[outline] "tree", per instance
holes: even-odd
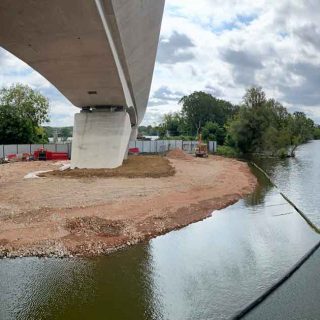
[[[7,88],[2,88],[0,91],[0,144],[21,143],[35,143],[42,142],[46,137],[43,130],[39,129],[44,122],[48,122],[48,116],[49,102],[43,95],[27,86],[21,84],[17,84]]]
[[[318,125],[316,126],[315,126],[313,135],[314,139],[319,140],[320,140],[320,126]]]
[[[202,137],[204,141],[217,141],[218,145],[223,145],[225,139],[225,135],[226,133],[224,127],[219,126],[217,123],[213,122],[207,122],[203,128],[202,129]]]
[[[295,151],[300,144],[304,143],[313,138],[314,132],[314,123],[311,119],[307,118],[305,114],[302,112],[295,112],[290,118],[289,127],[291,135],[291,150],[290,155],[293,156],[295,155]]]
[[[200,91],[183,97],[179,102],[182,106],[182,110],[181,115],[185,122],[185,129],[189,135],[194,135],[198,134],[199,129],[204,126],[208,122],[215,122],[222,127],[226,122],[235,112],[237,108],[227,101],[218,99],[207,93]]]
[[[263,143],[264,141],[263,135],[270,124],[270,115],[268,114],[268,110],[264,104],[260,107],[254,108],[243,105],[240,109],[236,117],[232,120],[228,126],[228,131],[229,139],[238,150],[243,153],[251,153],[263,151],[264,147]]]
[[[149,125],[147,126],[139,126],[138,129],[139,133],[144,136],[158,136],[159,132],[159,130],[158,126],[154,125],[155,126]]]
[[[180,114],[181,113],[175,112],[177,113],[173,113],[165,114],[163,117],[163,121],[161,125],[160,134],[162,136],[168,135],[171,136],[178,136],[182,134],[184,124],[183,123],[183,119]]]
[[[243,98],[243,102],[246,107],[251,108],[256,108],[260,107],[266,103],[266,96],[264,92],[261,87],[250,87],[246,92]]]
[[[237,115],[227,126],[227,138],[228,144],[243,153],[258,153],[282,156],[294,156],[294,152],[299,145],[313,138],[314,130],[314,122],[301,112],[296,112],[293,114],[288,113],[287,109],[278,102],[272,99],[267,100],[266,96],[261,88],[249,88],[245,94],[242,105]]]
[[[72,137],[72,127],[61,127],[59,131],[59,135],[62,139],[62,141],[68,141],[66,140],[70,137]]]

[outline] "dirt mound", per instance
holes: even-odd
[[[177,148],[178,149],[174,149],[168,152],[166,156],[171,159],[189,160],[191,160],[193,159],[192,155],[186,153],[182,150]]]
[[[72,178],[110,178],[114,177],[135,178],[157,178],[173,176],[175,173],[175,169],[166,158],[159,156],[132,156],[125,160],[122,166],[114,169],[68,169],[64,171],[54,170],[55,171],[39,174],[40,177],[52,176],[56,176]]]
[[[125,224],[113,220],[109,220],[98,217],[93,216],[91,217],[78,217],[67,220],[66,224],[66,228],[73,234],[95,234],[101,236],[119,236]]]

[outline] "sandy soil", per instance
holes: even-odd
[[[79,169],[77,168],[73,170],[69,169],[64,171],[55,170],[51,172],[45,173],[38,175],[41,177],[47,177],[54,176],[74,178],[109,178],[114,177],[137,178],[156,178],[173,176],[175,174],[175,170],[167,158],[158,156],[150,155],[146,155],[144,156],[133,156],[124,161],[123,165],[121,167],[113,169]]]
[[[212,211],[222,208],[235,202],[246,194],[252,192],[257,182],[246,164],[235,160],[214,156],[204,159],[190,157],[180,158],[174,156],[168,159],[175,170],[175,175],[158,178],[112,178],[91,177],[73,178],[53,175],[36,179],[22,179],[28,172],[57,169],[57,164],[50,162],[15,163],[0,165],[0,256],[64,256],[104,254],[139,242],[203,219],[211,215]]]

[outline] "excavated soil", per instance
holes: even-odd
[[[58,172],[59,163],[50,162],[20,162],[0,165],[0,256],[8,257],[25,256],[89,256],[103,254],[134,244],[203,219],[211,215],[213,211],[232,204],[245,195],[253,191],[257,182],[246,163],[215,156],[204,159],[191,157],[175,150],[165,157],[149,156],[139,156],[130,158],[121,169],[109,170],[101,170],[101,175],[91,170]],[[54,170],[54,172],[37,179],[22,179],[27,173],[43,170]]]
[[[74,178],[107,178],[114,177],[137,178],[154,178],[167,177],[171,176],[175,174],[175,170],[170,163],[168,159],[158,156],[133,156],[125,160],[122,166],[118,168],[112,169],[70,169],[62,171],[57,170],[50,172],[45,173],[38,175],[41,177],[56,176]]]
[[[178,149],[174,149],[168,152],[166,156],[168,157],[166,158],[173,159],[188,160],[192,160],[194,157],[191,155],[184,152],[180,149],[176,148]]]

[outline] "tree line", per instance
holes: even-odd
[[[274,99],[268,99],[261,87],[251,87],[246,92],[240,105],[235,105],[225,100],[217,98],[206,92],[198,91],[182,97],[179,103],[182,107],[180,112],[171,113],[164,115],[162,123],[157,126],[139,126],[139,135],[157,135],[164,139],[172,139],[195,140],[201,132],[204,141],[214,140],[218,142],[220,152],[228,155],[251,154],[259,154],[284,157],[293,156],[297,147],[301,144],[313,139],[320,139],[320,128],[302,112],[291,113],[280,103]],[[25,85],[17,84],[0,90],[0,144],[39,143],[48,143],[48,138],[58,136],[65,140],[72,135],[72,127],[56,128],[44,125],[49,121],[49,103],[48,99],[35,90]]]
[[[320,128],[302,112],[291,113],[280,103],[274,99],[268,99],[261,87],[252,87],[247,90],[240,105],[235,105],[227,101],[215,98],[211,94],[203,92],[195,92],[182,98],[179,102],[182,106],[181,112],[166,114],[158,129],[161,138],[196,138],[200,132],[204,141],[214,140],[218,142],[220,152],[232,155],[249,154],[259,154],[284,157],[289,156],[294,156],[296,148],[301,144],[313,139],[320,139]]]

